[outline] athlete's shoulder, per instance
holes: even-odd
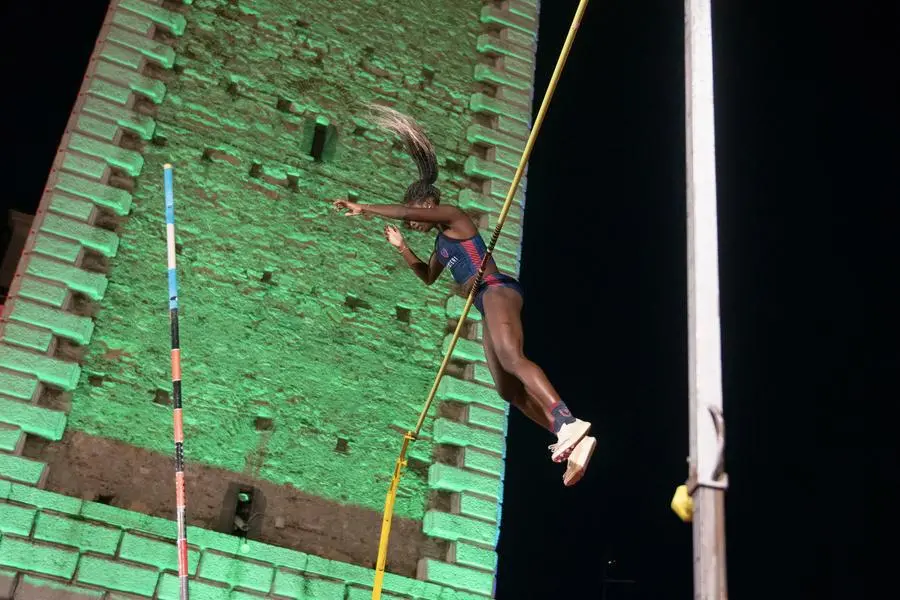
[[[453,215],[451,220],[453,230],[463,235],[463,237],[470,237],[477,234],[478,230],[472,218],[463,210],[455,206],[448,206],[448,215]]]

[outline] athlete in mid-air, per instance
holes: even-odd
[[[587,435],[592,424],[574,417],[540,367],[523,355],[523,330],[520,315],[523,303],[522,288],[515,278],[500,272],[492,258],[487,264],[474,298],[474,306],[482,313],[484,322],[483,343],[486,360],[500,396],[519,409],[532,420],[555,435],[557,441],[550,445],[552,461],[568,463],[563,479],[565,486],[575,485],[583,476],[596,444],[595,438]],[[397,249],[414,273],[427,285],[431,285],[445,268],[449,268],[456,282],[470,290],[486,252],[486,246],[476,226],[468,215],[456,207],[440,205],[440,191],[435,187],[438,171],[434,146],[414,120],[392,109],[375,106],[378,124],[401,137],[418,169],[419,179],[407,188],[402,204],[392,205],[361,204],[342,199],[334,202],[335,208],[345,210],[345,216],[370,214],[405,222],[411,229],[422,232],[437,231],[434,250],[428,262],[420,260],[407,245],[400,231],[393,224],[385,227],[384,234],[390,244]]]

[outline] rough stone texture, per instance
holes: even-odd
[[[0,453],[0,476],[13,481],[38,486],[44,482],[47,471],[45,463],[32,460],[15,455],[4,453]]]
[[[89,584],[108,589],[127,592],[147,596],[151,595],[155,589],[159,578],[158,570],[120,560],[113,560],[90,555],[85,555],[79,562],[77,577],[78,582]]]
[[[6,452],[12,454],[20,454],[24,441],[25,434],[20,428],[6,424],[0,424],[0,451]]]
[[[58,579],[48,579],[29,574],[24,578],[32,587],[43,588],[50,598],[97,597],[97,589],[121,592],[108,597],[119,600],[156,594],[160,598],[178,599],[177,578],[173,575],[175,524],[170,521],[0,480],[0,592],[10,592],[17,572],[41,573]],[[374,577],[372,569],[279,547],[190,526],[188,532],[192,590],[198,598],[241,598],[265,597],[280,583],[301,591],[309,598],[342,598],[348,584],[360,589],[370,585]],[[385,579],[385,592],[419,600],[467,600],[472,597],[436,585],[389,573]],[[59,530],[78,524],[81,549],[69,544],[38,541],[35,537],[52,537],[31,526],[34,521],[50,523],[41,527]],[[97,554],[98,549],[102,550],[112,528],[121,539],[116,559]],[[29,588],[27,599],[39,598],[39,593]],[[91,538],[89,532],[102,529],[103,534]],[[170,554],[163,551],[166,547],[174,549]]]
[[[363,109],[367,102],[390,104],[417,117],[438,147],[444,201],[462,206],[488,234],[495,225],[530,125],[537,0],[451,2],[318,0],[195,0],[112,0],[2,316],[11,326],[0,339],[0,399],[14,407],[3,429],[45,439],[2,438],[0,459],[0,477],[42,486],[50,464],[50,488],[90,500],[104,495],[113,506],[6,488],[17,518],[47,508],[87,519],[84,523],[39,511],[31,534],[22,526],[0,540],[0,557],[29,549],[39,567],[11,565],[65,578],[75,551],[78,583],[162,598],[178,593],[161,550],[173,536],[171,522],[153,516],[171,514],[171,493],[160,471],[171,452],[169,345],[165,298],[161,165],[175,163],[179,268],[189,497],[190,534],[198,597],[257,597],[292,572],[307,598],[341,598],[365,589],[372,575],[360,550],[375,544],[385,489],[403,430],[412,426],[444,348],[447,320],[459,316],[461,301],[442,286],[423,288],[383,241],[378,222],[334,216],[326,200],[347,195],[374,202],[395,202],[412,178],[412,165],[397,143],[373,128]],[[449,402],[453,418],[427,418],[397,498],[394,539],[408,554],[392,555],[389,570],[406,573],[423,556],[419,576],[434,583],[394,580],[393,592],[417,598],[462,598],[491,595],[494,574],[470,568],[491,558],[480,546],[459,561],[417,531],[441,540],[469,540],[493,549],[501,504],[506,408],[490,387],[480,346],[481,328],[473,325],[458,347],[453,372],[441,387],[437,403]],[[221,503],[221,474],[265,489],[268,502],[262,525],[281,517],[282,536],[323,537],[323,545],[298,552],[209,532]],[[500,268],[517,274],[525,180],[494,253]],[[458,492],[454,507],[435,509],[429,489]],[[439,443],[466,448],[450,466],[433,449]],[[84,448],[118,443],[121,451],[104,453],[102,465]],[[433,241],[410,231],[409,243],[426,256]],[[315,528],[316,514],[337,516]],[[144,498],[129,498],[139,485]]]
[[[122,535],[120,530],[84,522],[65,517],[43,513],[37,521],[33,535],[35,539],[76,546],[81,550],[110,555],[115,553]]]
[[[28,539],[4,534],[0,541],[0,565],[20,569],[25,569],[58,577],[68,579],[74,574],[79,555],[77,549],[35,542]]]
[[[109,274],[110,282],[84,367],[86,376],[103,377],[101,385],[82,385],[74,395],[69,427],[167,454],[172,429],[163,409],[152,401],[157,390],[169,387],[168,338],[159,267],[165,264],[165,245],[161,243],[162,162],[174,163],[184,359],[187,461],[250,474],[330,499],[381,510],[389,470],[398,449],[397,415],[413,422],[441,354],[446,287],[424,288],[384,241],[377,222],[336,217],[326,200],[353,192],[366,201],[394,201],[415,173],[409,159],[365,118],[364,102],[383,101],[415,114],[437,144],[443,168],[440,182],[449,201],[472,184],[459,167],[468,159],[469,97],[473,91],[481,1],[475,0],[426,7],[417,1],[358,3],[307,0],[298,12],[295,3],[275,1],[236,5],[228,2],[197,2],[187,14],[188,26],[176,49],[176,63],[183,71],[170,81],[156,117],[156,133],[167,145],[147,145],[131,212]],[[428,486],[423,475],[410,470],[396,508],[398,516],[422,518]],[[310,157],[309,125],[323,119],[336,128],[334,155],[320,163]],[[423,254],[431,248],[430,239],[410,234],[411,242]],[[263,434],[254,427],[257,416],[272,419],[274,427]],[[118,425],[127,417],[147,424],[131,430]],[[397,306],[410,308],[409,323],[397,321]],[[423,27],[429,28],[429,44],[418,46]],[[342,438],[348,451],[333,451]]]
[[[65,584],[58,581],[27,575],[23,575],[16,589],[15,600],[86,600],[103,598],[104,590],[93,589]]]
[[[34,520],[35,514],[35,510],[30,508],[13,505],[5,502],[0,502],[0,533],[11,533],[23,536],[28,536],[31,530]]]
[[[186,485],[189,492],[187,517],[189,525],[189,544],[224,552],[239,552],[239,538],[208,530],[219,525],[224,499],[230,483],[237,480],[257,488],[266,499],[267,509],[259,519],[259,541],[339,561],[347,561],[371,567],[374,563],[382,514],[362,507],[326,500],[290,486],[279,486],[265,480],[238,475],[223,469],[209,467],[205,469],[189,468],[186,473]],[[176,529],[170,520],[172,513],[172,456],[152,452],[117,441],[89,435],[69,429],[61,443],[41,446],[33,442],[25,446],[26,455],[41,454],[49,466],[48,487],[70,496],[92,500],[101,495],[112,497],[110,505],[87,501],[81,514],[92,520],[138,531],[165,539],[175,539]],[[427,543],[418,520],[398,517],[394,520],[392,537],[408,541],[392,550],[390,564],[393,571],[413,575],[422,549]],[[259,556],[254,557],[267,562],[276,562],[276,556]],[[274,523],[279,516],[285,520],[285,526],[279,529]],[[304,569],[306,564],[292,564],[291,568]],[[129,547],[123,542],[121,553],[125,554]],[[21,498],[18,488],[13,492],[16,499]],[[440,549],[436,547],[432,555],[440,556]],[[173,562],[176,556],[173,549],[169,556]],[[147,514],[129,512],[129,507]],[[129,556],[135,563],[146,561]]]
[[[0,600],[12,600],[16,588],[18,577],[15,571],[4,569],[0,569]]]

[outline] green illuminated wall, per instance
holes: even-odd
[[[25,444],[31,438],[66,444],[69,435],[97,436],[168,456],[172,445],[161,164],[175,164],[187,469],[216,469],[295,488],[326,501],[380,511],[402,434],[414,423],[462,304],[448,280],[427,289],[412,276],[381,236],[382,222],[336,216],[327,200],[352,194],[364,201],[391,202],[399,198],[415,171],[400,147],[365,119],[364,103],[385,102],[416,116],[438,146],[444,199],[469,211],[486,231],[492,228],[528,132],[537,14],[536,0],[425,2],[419,0],[184,1],[113,0],[3,313],[0,378],[0,478],[9,480],[0,510],[14,525],[0,525],[0,598],[40,597],[40,586],[78,585],[77,594],[94,595],[109,589],[162,598],[172,595],[171,522],[133,512],[22,486],[48,487],[46,446]],[[501,503],[506,407],[493,391],[480,347],[478,315],[474,316],[404,476],[396,514],[417,521],[431,544],[421,549],[416,581],[395,575],[386,589],[405,598],[464,598],[492,594]],[[227,536],[198,527],[189,537],[200,565],[194,583],[213,597],[273,595],[309,598],[367,598],[371,561],[356,566]],[[522,193],[496,253],[501,268],[516,273]],[[433,240],[410,232],[410,244],[427,255]],[[314,142],[317,125],[326,138],[320,154]]]

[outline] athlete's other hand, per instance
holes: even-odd
[[[356,216],[362,214],[362,208],[360,204],[344,199],[340,199],[333,202],[333,206],[335,209],[342,210],[346,209],[347,211],[343,216]]]
[[[399,250],[402,250],[406,244],[403,236],[397,227],[392,225],[389,225],[384,228],[384,233],[387,240],[390,244]]]

